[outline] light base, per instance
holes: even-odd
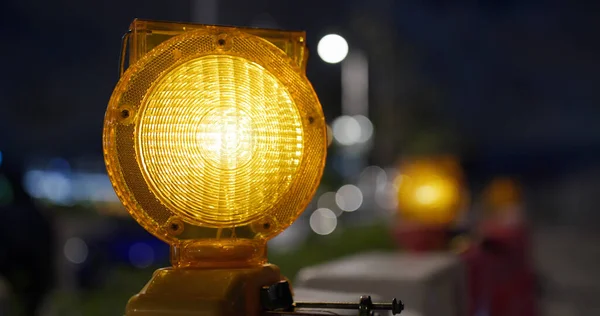
[[[126,309],[126,316],[165,316],[169,315],[188,316],[203,316],[238,315],[259,316],[261,311],[260,298],[260,289],[264,286],[273,284],[283,279],[277,266],[270,264],[266,264],[256,267],[233,269],[168,268],[162,268],[155,271],[152,278],[140,292],[129,300]]]

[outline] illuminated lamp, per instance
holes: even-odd
[[[257,315],[261,312],[259,294],[262,287],[284,280],[277,266],[267,263],[266,243],[293,223],[312,199],[322,176],[327,148],[327,131],[321,105],[305,73],[307,57],[304,32],[259,29],[135,20],[124,38],[121,75],[108,104],[104,123],[103,144],[106,167],[116,193],[131,216],[145,229],[171,246],[171,267],[157,270],[148,284],[128,302],[125,315]],[[129,67],[124,71],[125,54],[129,52]]]
[[[499,177],[494,179],[486,188],[483,193],[484,204],[490,213],[497,213],[515,211],[518,209],[514,207],[522,203],[522,196],[521,189],[517,181],[509,177]]]
[[[403,162],[400,167],[400,175],[396,182],[398,189],[398,208],[401,221],[395,232],[397,238],[400,244],[410,250],[423,250],[442,249],[446,244],[446,238],[448,230],[458,216],[465,202],[462,183],[462,174],[458,163],[452,158],[445,157],[441,158],[422,158]]]

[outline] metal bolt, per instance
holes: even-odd
[[[361,296],[361,300],[360,303],[346,303],[312,302],[297,302],[293,305],[297,308],[316,309],[353,309],[361,311],[369,312],[372,310],[387,310],[391,311],[393,315],[400,314],[404,310],[404,306],[402,302],[394,298],[391,303],[372,303],[370,296]]]

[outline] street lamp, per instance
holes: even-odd
[[[321,39],[318,44],[317,49],[318,54],[322,60],[328,63],[335,64],[342,62],[346,57],[348,53],[348,44],[346,40],[341,36],[337,34],[328,34]]]

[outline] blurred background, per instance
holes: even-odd
[[[311,55],[306,72],[320,98],[331,131],[326,172],[315,198],[298,221],[270,243],[269,257],[292,280],[300,268],[369,249],[396,249],[389,227],[398,220],[397,181],[403,171],[398,162],[408,157],[451,156],[460,164],[469,198],[456,225],[468,228],[480,212],[481,195],[490,180],[507,175],[521,183],[523,210],[532,226],[532,253],[541,288],[539,299],[547,315],[590,315],[599,311],[600,220],[600,95],[596,89],[600,81],[600,43],[595,39],[600,25],[600,5],[594,2],[488,1],[381,0],[359,1],[248,1],[236,0],[146,1],[3,0],[0,9],[3,67],[0,88],[0,315],[32,314],[36,307],[41,315],[120,315],[129,297],[139,291],[156,268],[168,265],[168,247],[133,222],[118,200],[105,173],[101,140],[104,111],[117,79],[121,37],[134,18],[305,30]]]

